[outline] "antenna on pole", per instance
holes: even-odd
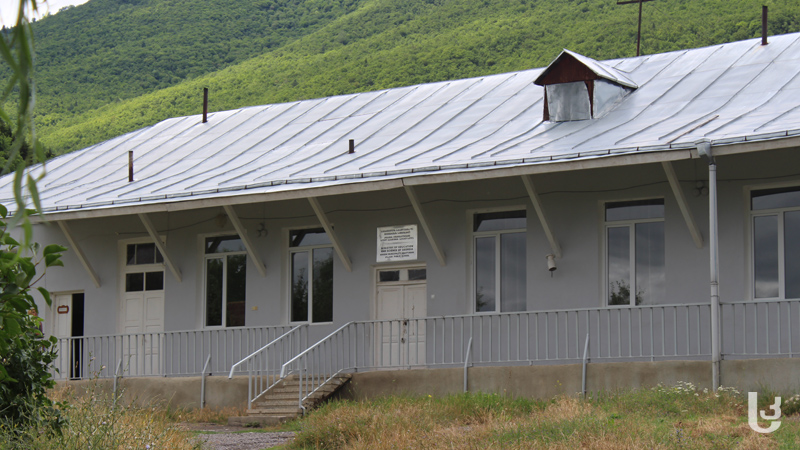
[[[641,27],[642,21],[642,4],[645,2],[652,1],[654,0],[627,0],[623,1],[618,1],[616,5],[622,5],[639,3],[638,25],[637,38],[637,43],[636,56],[640,56]]]

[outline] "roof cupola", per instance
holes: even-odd
[[[622,72],[607,65],[565,49],[542,73],[533,83],[545,87],[543,120],[558,122],[593,119],[605,116],[621,99],[639,87]]]

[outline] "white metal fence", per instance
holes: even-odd
[[[396,368],[461,366],[466,362],[468,345],[472,341],[470,361],[473,365],[545,364],[579,362],[583,356],[587,334],[589,338],[589,358],[594,361],[692,359],[707,359],[710,355],[711,342],[709,329],[710,309],[709,304],[686,304],[619,308],[602,308],[435,317],[412,319],[349,322],[283,365],[281,377],[296,373],[300,378],[299,404],[334,376],[342,372]]]
[[[57,346],[58,355],[53,365],[55,380],[85,378],[108,378],[114,376],[119,365],[121,371],[117,375],[126,377],[147,376],[184,376],[201,374],[206,360],[210,354],[208,373],[221,375],[228,373],[232,365],[249,354],[255,349],[264,346],[289,330],[291,326],[257,327],[112,335],[65,338],[58,339]]]

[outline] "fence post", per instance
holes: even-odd
[[[472,337],[470,337],[467,348],[465,356],[464,371],[464,385],[463,389],[464,393],[468,392],[468,372],[469,360],[471,355]]]
[[[586,397],[587,389],[587,369],[588,359],[589,337],[589,333],[587,333],[586,337],[584,350],[582,362],[582,393],[584,398]]]
[[[200,408],[203,409],[205,404],[205,379],[209,363],[211,358],[211,354],[209,353],[204,366],[203,370],[201,374],[201,385],[200,404]]]

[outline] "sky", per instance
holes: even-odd
[[[59,9],[69,5],[78,5],[84,3],[89,0],[46,0],[48,1],[37,2],[38,5],[38,9],[36,17],[38,19],[44,15],[49,11],[51,15],[57,13]],[[19,0],[0,0],[0,24],[7,26],[13,25],[16,21],[16,16],[19,5]]]

